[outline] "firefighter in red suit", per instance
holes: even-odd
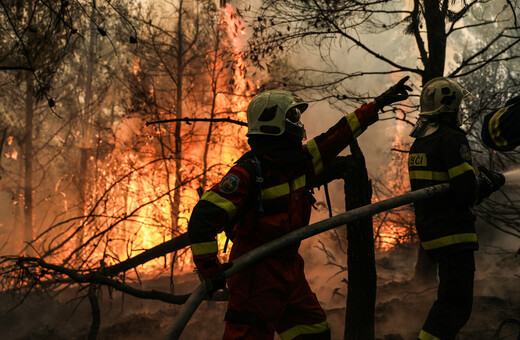
[[[254,97],[247,108],[248,131],[247,136],[251,150],[242,157],[217,184],[204,194],[193,210],[188,229],[195,264],[200,274],[206,280],[209,295],[226,285],[224,269],[235,259],[265,243],[299,228],[308,226],[313,198],[306,186],[312,178],[320,173],[335,157],[370,125],[378,120],[378,111],[384,106],[407,98],[411,88],[407,86],[405,77],[370,103],[366,104],[340,119],[338,123],[322,134],[302,145],[306,133],[300,119],[301,114],[309,105],[289,91],[277,90],[266,91]],[[303,258],[298,254],[299,243],[274,254],[262,262],[240,272],[228,279],[229,299],[224,339],[273,339],[275,331],[284,339],[330,339],[330,329],[325,314],[305,279]],[[232,230],[233,240],[229,264],[221,264],[217,257],[218,250],[216,234],[224,229]]]

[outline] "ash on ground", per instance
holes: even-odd
[[[458,340],[518,339],[520,332],[520,258],[514,248],[505,249],[494,245],[492,241],[476,252],[476,274],[473,312],[470,320],[458,336]],[[436,296],[436,282],[424,285],[415,284],[412,280],[416,256],[416,249],[398,249],[377,254],[378,284],[376,314],[376,339],[387,340],[415,340],[430,307]],[[68,290],[56,296],[49,292],[32,293],[20,306],[10,309],[19,302],[19,298],[4,294],[0,296],[0,338],[8,340],[50,339],[54,340],[69,339],[87,339],[92,317],[88,299],[77,299],[86,293],[77,289]],[[140,300],[127,295],[111,292],[103,288],[100,295],[101,323],[98,339],[117,340],[162,339],[181,307],[154,301]],[[337,265],[329,265],[313,253],[312,259],[308,259],[306,270],[308,279],[327,313],[332,329],[332,339],[343,339],[343,333],[346,297],[346,270],[339,259]],[[199,308],[184,331],[181,339],[221,339],[224,327],[225,302],[205,301]],[[200,283],[195,275],[190,273],[176,277],[175,292],[181,294],[190,292]],[[170,278],[142,281],[142,289],[168,291]],[[304,255],[316,247],[304,244],[302,248]]]

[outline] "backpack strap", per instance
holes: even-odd
[[[258,157],[255,155],[247,158],[248,154],[245,154],[235,163],[245,169],[249,173],[251,181],[250,186],[251,193],[248,197],[244,206],[239,213],[224,226],[224,230],[227,238],[224,246],[223,253],[226,253],[228,244],[230,239],[233,240],[234,236],[234,228],[236,224],[243,220],[246,214],[254,205],[258,205],[258,208],[255,213],[253,225],[257,224],[259,217],[263,216],[264,212],[262,201],[262,187],[264,180],[261,163]]]

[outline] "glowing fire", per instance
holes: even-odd
[[[378,187],[382,187],[376,200],[382,200],[404,194],[410,190],[407,166],[408,153],[409,143],[405,138],[408,132],[407,124],[400,120],[396,120],[393,128],[394,140],[392,144],[392,159],[389,165],[385,167],[385,176]],[[415,240],[416,236],[413,228],[414,218],[413,212],[411,206],[407,206],[374,216],[374,231],[377,248],[381,250],[388,250],[401,245],[409,244]],[[397,75],[391,78],[395,83],[400,79]],[[402,113],[397,111],[398,118]],[[405,103],[410,104],[407,100]]]
[[[86,208],[86,216],[90,213],[97,215],[101,209],[107,216],[99,216],[94,219],[86,219],[84,231],[81,237],[83,242],[102,233],[106,235],[95,251],[85,253],[91,263],[95,263],[102,258],[109,265],[125,260],[185,232],[192,208],[199,199],[198,189],[203,171],[201,160],[206,143],[204,137],[183,142],[183,164],[180,170],[184,184],[181,190],[180,212],[178,216],[178,223],[172,234],[173,193],[176,173],[173,160],[159,158],[161,145],[157,142],[161,132],[154,126],[144,128],[142,119],[125,119],[116,132],[118,143],[103,164],[98,164],[96,178],[102,179],[90,184],[91,199]],[[229,41],[226,48],[232,52],[233,58],[232,80],[234,93],[240,95],[226,95],[224,90],[219,90],[216,99],[215,118],[229,117],[229,113],[223,114],[218,112],[235,112],[233,119],[245,121],[250,85],[245,76],[245,61],[241,55],[241,39],[243,35],[243,27],[234,9],[228,4],[221,10],[222,22]],[[229,124],[221,124],[213,128],[213,136],[207,164],[208,169],[206,190],[217,181],[241,155],[244,151],[245,127]],[[172,263],[169,257],[153,260],[139,267],[139,275],[158,275]],[[175,259],[178,270],[189,270],[193,269],[191,252],[184,250],[179,251]],[[182,125],[183,137],[190,133],[194,135],[208,133],[208,123]],[[136,57],[131,71],[140,82],[140,60]],[[223,249],[226,238],[222,232],[218,237],[219,248]],[[163,132],[162,138],[173,138],[173,134],[165,137]],[[224,63],[218,60],[219,68]],[[197,118],[208,118],[208,116],[197,116]],[[229,83],[229,77],[225,82],[227,87]]]

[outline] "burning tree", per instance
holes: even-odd
[[[26,237],[26,249],[33,249],[32,256],[2,256],[0,270],[2,291],[20,293],[22,298],[35,290],[56,290],[74,285],[90,301],[93,313],[91,336],[95,337],[100,324],[99,295],[101,285],[141,298],[180,304],[188,297],[170,292],[147,291],[136,287],[143,276],[192,269],[191,260],[183,250],[189,242],[184,232],[189,213],[200,192],[213,183],[245,149],[243,126],[216,123],[217,119],[243,121],[248,100],[260,86],[249,79],[240,41],[245,32],[238,14],[222,0],[220,8],[212,1],[160,3],[134,11],[133,3],[125,1],[72,1],[2,2],[2,17],[9,19],[2,38],[0,65],[3,80],[2,109],[10,114],[2,116],[2,185],[15,196],[18,221],[24,207],[27,221],[33,222],[31,198],[42,203],[37,210],[38,224],[25,228],[36,235]],[[372,99],[373,91],[353,91],[353,84],[361,75],[386,77],[402,71],[412,73],[422,83],[447,72],[469,83],[472,75],[516,60],[518,38],[511,19],[517,7],[509,1],[489,3],[485,1],[460,2],[438,1],[389,2],[287,1],[269,0],[254,17],[250,59],[273,74],[268,86],[308,90],[315,100],[328,100],[342,110],[355,102]],[[409,210],[376,218],[376,243],[380,248],[413,239]],[[301,41],[323,52],[326,69],[293,67],[273,57],[295,48]],[[340,42],[352,54],[377,59],[376,71],[366,68],[349,72],[334,68],[336,42]],[[396,170],[390,186],[387,178],[374,180],[376,198],[380,200],[408,188],[402,180],[404,153],[397,153],[391,167]],[[406,55],[378,51],[369,38],[379,35],[391,36],[398,31],[400,50],[415,51]],[[416,105],[413,101],[387,112],[383,119],[399,120],[403,132]],[[458,54],[450,50],[478,28],[489,29],[481,45],[472,45]],[[364,160],[357,169],[364,177],[363,191],[366,203],[372,197]],[[372,232],[367,227],[362,235],[349,231],[349,237],[361,236],[373,248]],[[397,135],[393,146],[397,152],[406,150],[406,139]],[[147,121],[179,119],[179,122],[145,125]],[[494,104],[494,99],[484,92],[475,98]],[[62,120],[46,107],[54,105]],[[355,154],[358,160],[364,159],[360,150]],[[494,161],[503,157],[494,154],[489,157]],[[474,123],[479,114],[467,119]],[[369,284],[375,287],[375,274]],[[33,33],[32,22],[39,28]],[[11,103],[7,97],[19,99]]]
[[[163,3],[159,6],[144,8],[134,17],[128,8],[117,2],[73,2],[88,9],[83,12],[89,19],[85,32],[73,32],[87,38],[83,55],[79,50],[62,66],[64,71],[72,72],[80,65],[86,65],[77,81],[79,92],[64,88],[56,107],[73,111],[69,123],[55,131],[39,130],[43,138],[63,140],[63,144],[58,143],[58,154],[65,160],[79,164],[78,171],[62,165],[58,176],[48,173],[41,177],[47,191],[55,192],[59,199],[48,198],[51,205],[58,208],[50,211],[49,220],[41,219],[34,237],[28,239],[24,249],[33,249],[32,256],[2,256],[1,263],[2,292],[16,292],[25,295],[35,290],[53,290],[76,284],[89,288],[87,293],[94,315],[91,336],[95,338],[99,325],[98,287],[106,285],[131,295],[173,303],[183,303],[187,296],[176,296],[171,293],[139,290],[130,284],[140,281],[143,275],[159,275],[169,268],[170,273],[192,269],[191,258],[182,249],[188,245],[185,229],[191,209],[198,199],[198,191],[212,184],[244,151],[245,145],[243,126],[234,124],[214,124],[215,119],[228,118],[244,122],[248,98],[254,94],[255,87],[246,77],[246,64],[241,55],[241,40],[244,33],[240,18],[230,6],[217,7],[213,1]],[[132,30],[131,43],[140,42],[132,49],[110,39],[112,30],[125,28],[110,26],[103,10],[115,11]],[[144,126],[147,121],[170,118],[207,118],[210,123],[184,122]],[[16,161],[15,150],[10,143],[6,149],[11,161]],[[160,17],[156,11],[172,14],[170,18],[156,21]],[[65,72],[62,81],[67,82],[75,78]],[[110,46],[115,53],[111,55],[104,54]],[[64,184],[77,184],[77,190],[68,187]],[[67,96],[72,94],[80,97],[76,101]],[[111,83],[109,76],[120,81]],[[66,157],[60,154],[68,147]],[[97,89],[97,80],[103,85]],[[123,67],[124,58],[129,62]]]

